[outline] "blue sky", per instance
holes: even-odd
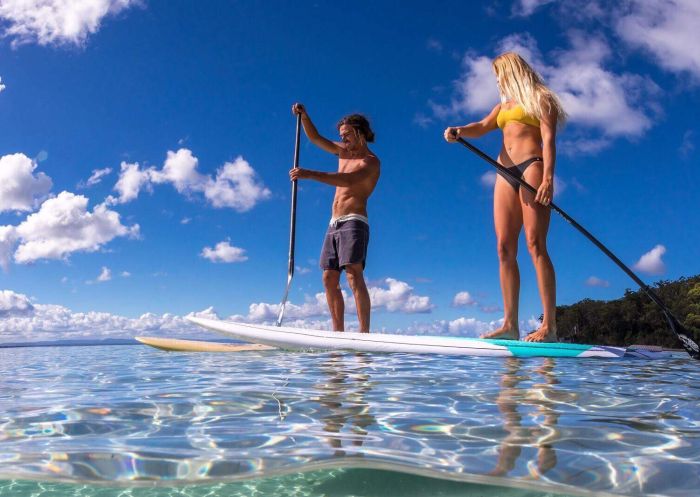
[[[274,316],[286,282],[290,189],[287,173],[292,161],[295,122],[289,106],[301,100],[322,133],[334,138],[336,120],[353,111],[369,115],[378,139],[372,148],[382,160],[382,177],[369,205],[372,232],[367,272],[374,308],[372,329],[472,335],[496,325],[501,304],[492,221],[492,172],[485,162],[440,138],[444,127],[481,118],[498,100],[488,61],[503,50],[514,49],[526,56],[560,96],[571,118],[558,137],[557,203],[604,242],[648,282],[699,274],[700,233],[697,147],[699,134],[695,111],[700,105],[700,8],[694,0],[625,1],[613,8],[602,2],[532,0],[430,5],[424,2],[356,2],[351,5],[302,2],[191,2],[87,0],[75,8],[56,1],[0,2],[0,263],[0,341],[148,334],[197,336],[181,317],[196,312],[263,322]],[[580,234],[554,215],[548,246],[557,272],[558,303],[615,298],[636,285]],[[334,191],[325,185],[303,182],[299,194],[296,274],[292,287],[289,325],[328,326],[317,261]],[[521,244],[521,319],[526,330],[541,310],[530,258]],[[337,162],[302,139],[301,167],[334,170]],[[492,156],[498,152],[500,134],[494,133],[475,143]]]

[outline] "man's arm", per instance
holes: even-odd
[[[305,107],[299,103],[295,103],[292,108],[293,114],[300,114],[304,131],[310,141],[320,148],[335,155],[339,155],[344,149],[338,144],[320,135],[307,113]]]
[[[324,183],[336,187],[348,187],[365,180],[378,173],[378,164],[373,161],[363,160],[353,172],[325,172],[299,168],[292,169],[289,174],[291,180],[304,179],[310,179]]]

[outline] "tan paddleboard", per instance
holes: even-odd
[[[166,351],[193,352],[232,352],[255,351],[271,350],[275,347],[259,344],[230,344],[205,341],[176,339],[149,337],[135,337],[136,340],[144,344]]]

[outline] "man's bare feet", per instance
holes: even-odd
[[[504,326],[496,330],[480,335],[480,338],[485,339],[498,339],[515,340],[519,340],[519,329],[505,326]]]
[[[527,335],[523,340],[529,342],[558,342],[557,336],[556,329],[551,329],[543,324],[539,329]]]

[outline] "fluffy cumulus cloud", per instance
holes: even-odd
[[[662,257],[666,252],[665,246],[658,244],[651,250],[641,256],[634,266],[636,270],[652,275],[660,275],[666,272],[665,262],[663,262]]]
[[[4,37],[12,39],[13,46],[29,43],[37,43],[41,45],[60,44],[70,44],[79,45],[85,42],[88,36],[98,31],[104,18],[111,15],[115,15],[133,5],[143,3],[139,0],[1,0],[0,5],[0,28]]]
[[[484,333],[497,328],[502,322],[502,320],[487,322],[481,321],[474,318],[460,317],[453,320],[437,320],[425,323],[415,323],[409,326],[405,329],[399,330],[400,333],[422,335],[439,335],[477,337]]]
[[[37,163],[21,153],[0,156],[0,212],[9,211],[30,211],[34,209],[39,199],[47,195],[52,186],[52,180],[42,172],[34,173]]]
[[[380,285],[373,285],[368,287],[373,311],[383,310],[393,312],[410,314],[431,312],[434,307],[428,296],[415,295],[412,287],[406,283],[392,278],[385,278]],[[325,293],[317,293],[312,297],[308,296],[303,303],[299,304],[288,302],[285,309],[285,324],[291,326],[290,322],[295,322],[302,327],[311,327],[303,322],[311,320],[316,324],[320,322],[315,318],[325,318],[329,315],[326,300]],[[281,305],[277,303],[251,303],[247,315],[233,315],[231,319],[241,321],[270,324],[276,321]],[[353,315],[357,312],[352,294],[343,290],[346,314]],[[321,323],[327,323],[326,319]]]
[[[430,301],[430,297],[415,295],[412,287],[405,282],[391,278],[387,278],[383,281],[386,287],[372,286],[368,288],[369,293],[372,304],[372,308],[378,309],[383,308],[390,312],[417,313],[425,313],[430,312],[435,307]]]
[[[198,193],[202,194],[212,206],[219,208],[232,208],[239,212],[245,212],[253,208],[257,203],[270,197],[271,193],[258,178],[256,173],[249,163],[239,156],[232,162],[225,163],[213,177],[198,172],[198,160],[189,149],[182,148],[175,152],[169,150],[163,166],[160,170],[154,167],[142,168],[137,164],[122,163],[119,179],[114,188],[119,197],[108,197],[107,202],[111,204],[121,204],[129,202],[137,198],[142,189],[151,189],[153,184],[171,184],[179,193],[189,196]]]
[[[2,79],[0,76],[0,92],[1,92],[7,87],[2,83]]]
[[[218,170],[215,179],[206,183],[204,190],[204,194],[214,207],[229,207],[240,212],[249,211],[258,201],[270,198],[271,192],[257,180],[255,172],[248,162],[239,156],[232,162],[225,163],[223,167]]]
[[[57,196],[45,201],[37,212],[30,215],[17,226],[0,226],[0,261],[6,267],[15,243],[19,243],[13,255],[15,262],[22,264],[29,263],[42,259],[64,259],[74,252],[81,251],[92,252],[98,250],[106,243],[117,237],[126,236],[138,236],[139,225],[128,227],[122,224],[118,213],[109,209],[105,204],[99,204],[92,211],[88,211],[88,198],[65,191]]]
[[[74,312],[65,306],[46,304],[35,304],[23,312],[18,307],[26,297],[19,295],[20,300],[8,315],[3,312],[5,291],[0,293],[0,343],[21,343],[48,340],[121,338],[131,338],[142,335],[177,337],[190,337],[206,339],[213,339],[217,336],[191,324],[184,317],[166,313],[161,315],[146,313],[134,319],[105,312]]]
[[[138,163],[132,163],[122,162],[120,168],[120,173],[119,178],[113,189],[118,193],[118,197],[109,196],[105,202],[110,205],[127,203],[136,199],[143,188],[150,188],[150,178],[151,174],[154,169],[150,168],[142,170]]]
[[[11,316],[24,316],[31,315],[34,311],[34,307],[29,298],[25,295],[16,293],[10,290],[2,290],[0,293],[0,318],[4,319]]]
[[[627,0],[625,12],[616,21],[615,28],[620,37],[631,46],[640,48],[653,56],[655,60],[662,68],[675,73],[687,73],[700,83],[700,29],[700,3],[696,0]]]
[[[469,292],[465,291],[461,291],[456,294],[453,299],[452,304],[453,307],[457,307],[472,306],[478,304],[473,298]]]
[[[214,248],[208,247],[204,247],[200,255],[204,258],[216,263],[230,263],[246,261],[248,258],[245,254],[245,250],[241,248],[230,245],[230,241],[223,241],[216,244]]]

